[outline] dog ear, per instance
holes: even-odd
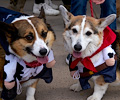
[[[18,32],[18,31],[14,25],[12,24],[8,24],[4,22],[1,22],[0,20],[0,36],[1,36],[5,35],[9,37],[14,36],[16,36]]]
[[[38,18],[43,19],[46,24],[46,18],[43,6],[42,5],[40,13],[38,17]]]
[[[68,12],[66,8],[62,5],[60,5],[59,8],[60,11],[64,21],[66,26],[69,26],[71,22],[71,18],[74,16],[69,12]]]
[[[100,23],[99,21],[98,29],[100,30],[103,30],[109,25],[116,19],[116,14],[112,14],[108,16],[109,17],[99,19]]]

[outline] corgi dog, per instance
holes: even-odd
[[[49,24],[46,23],[45,14],[43,8],[39,16],[37,17],[19,13],[2,7],[0,7],[0,13],[3,17],[0,16],[0,67],[0,90],[2,91],[1,95],[2,99],[7,100],[13,100],[16,96],[16,95],[21,93],[22,91],[22,87],[27,86],[28,86],[28,89],[26,95],[26,100],[35,100],[34,93],[35,95],[36,86],[40,78],[45,80],[46,83],[50,83],[52,80],[52,69],[50,69],[54,66],[55,62],[53,52],[51,48],[56,38],[54,32]],[[14,86],[10,86],[14,84]],[[18,16],[15,18],[13,17]]]
[[[119,60],[120,54],[119,56],[120,51],[119,40],[120,33],[115,33],[107,26],[109,25],[115,20],[116,16],[115,14],[112,14],[105,18],[97,19],[85,15],[81,16],[75,16],[69,12],[67,10],[64,6],[60,5],[59,10],[60,8],[61,14],[65,23],[65,29],[63,33],[64,42],[66,50],[71,54],[69,61],[69,67],[71,76],[75,79],[79,79],[79,83],[73,84],[70,88],[71,90],[76,91],[84,90],[90,88],[90,85],[88,81],[90,79],[92,79],[94,83],[94,91],[92,95],[87,98],[87,100],[101,100],[107,89],[110,83],[111,84],[116,85],[120,84],[120,72],[117,68],[117,65],[119,65]],[[116,37],[117,34],[117,39]],[[113,46],[111,45],[114,44]]]

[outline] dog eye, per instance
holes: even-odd
[[[34,38],[32,34],[30,34],[25,37],[27,40],[33,40],[33,38]]]
[[[72,29],[73,33],[77,33],[77,30],[74,28]]]
[[[41,35],[44,39],[47,35],[47,32],[42,31]]]
[[[86,35],[89,36],[92,34],[89,30],[87,33],[86,31]]]

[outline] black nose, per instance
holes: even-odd
[[[45,48],[43,48],[38,52],[43,56],[47,54],[47,49]]]
[[[74,45],[74,49],[77,51],[80,51],[82,48],[82,46],[78,43]]]

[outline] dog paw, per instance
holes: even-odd
[[[35,100],[34,96],[27,96],[26,100]]]
[[[81,89],[82,91],[82,89],[79,82],[70,86],[70,90],[74,91],[75,92],[79,92]]]
[[[102,100],[100,99],[96,96],[91,95],[91,96],[88,97],[87,100]]]

